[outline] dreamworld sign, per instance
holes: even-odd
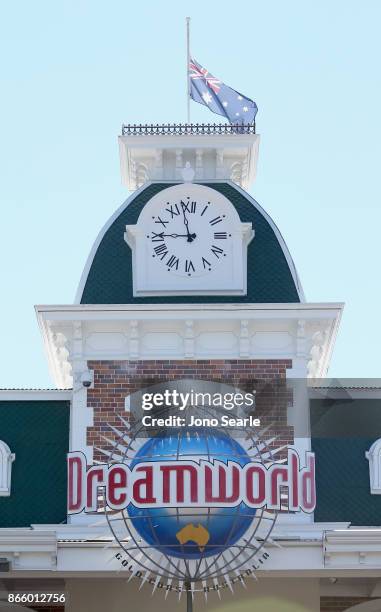
[[[290,447],[287,463],[282,465],[275,463],[267,466],[260,462],[254,461],[242,465],[236,461],[206,460],[202,459],[198,462],[180,458],[174,461],[159,460],[139,462],[132,466],[121,463],[87,466],[85,455],[80,452],[73,452],[68,454],[68,514],[83,512],[96,512],[98,508],[98,490],[103,487],[107,506],[112,510],[124,510],[132,504],[135,508],[193,508],[197,507],[234,508],[243,503],[249,508],[257,509],[264,508],[275,510],[281,510],[284,488],[288,490],[288,510],[294,512],[300,510],[308,514],[314,510],[316,501],[315,480],[315,458],[312,452],[306,452],[306,466],[301,468],[298,453]]]
[[[139,447],[137,438],[132,439],[134,449],[131,454],[131,438],[122,437],[115,443],[118,451],[108,464],[87,465],[85,456],[79,451],[68,454],[68,514],[91,513],[104,513],[106,523],[120,549],[113,559],[134,576],[158,589],[179,593],[201,591],[205,594],[229,587],[233,592],[233,585],[253,575],[270,556],[265,547],[273,542],[271,535],[279,511],[311,513],[315,507],[315,458],[313,452],[306,452],[306,465],[301,467],[298,452],[288,447],[286,458],[276,459],[263,443],[257,443],[255,450],[249,441],[238,441],[219,431],[212,434],[158,437],[143,441]],[[127,450],[123,455],[123,439]]]
[[[98,462],[90,466],[83,452],[70,452],[67,459],[68,477],[68,511],[70,515],[85,513],[96,515],[95,522],[103,521],[118,550],[114,558],[124,568],[143,581],[168,591],[217,591],[253,574],[269,555],[265,546],[276,544],[271,536],[279,512],[298,513],[313,513],[316,501],[314,453],[307,451],[303,463],[293,445],[285,444],[281,426],[271,433],[269,425],[260,430],[253,426],[228,431],[222,427],[173,427],[147,433],[136,413],[129,423],[123,415],[118,415],[120,426],[109,424],[109,433],[102,436],[106,444],[103,449],[97,448]],[[99,452],[106,458],[105,462],[99,461]]]

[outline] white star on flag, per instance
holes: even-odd
[[[254,123],[255,117],[258,109],[256,104],[253,100],[230,87],[215,77],[205,68],[197,62],[194,58],[190,58],[188,73],[188,82],[190,98],[194,101],[207,107],[212,112],[222,116],[229,120],[230,124],[240,124],[244,123],[250,125]]]
[[[206,92],[202,94],[202,97],[206,104],[209,104],[212,100],[212,95]]]

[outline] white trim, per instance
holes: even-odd
[[[370,491],[372,495],[381,495],[381,438],[379,438],[370,446],[369,450],[365,452],[365,456],[369,463],[369,471]]]
[[[325,532],[323,540],[324,550],[324,566],[330,569],[337,568],[343,569],[350,568],[355,568],[363,571],[375,568],[380,568],[381,564],[381,528],[350,528],[348,529],[339,529]]]
[[[16,457],[15,453],[12,453],[8,445],[4,440],[0,440],[0,497],[9,497],[11,493],[11,486],[12,464]]]
[[[127,199],[111,216],[100,231],[91,249],[81,276],[74,302],[76,304],[80,304],[84,289],[90,269],[99,246],[106,233],[113,223],[118,217],[134,200],[143,191],[152,184],[166,183],[175,185],[181,183],[181,181],[171,180],[152,180],[147,182],[131,194]],[[285,257],[297,290],[300,301],[305,303],[305,297],[296,268],[290,253],[281,233],[274,221],[272,219],[248,192],[230,180],[224,179],[207,179],[194,181],[198,184],[211,184],[216,183],[227,184],[235,189],[249,201],[266,220],[274,232]]]
[[[0,401],[43,401],[60,400],[64,401],[68,400],[71,401],[72,395],[71,390],[59,390],[61,389],[53,390],[23,390],[15,389],[9,390],[5,389],[0,391]]]
[[[7,578],[15,571],[47,571],[55,570],[57,566],[57,540],[55,530],[46,530],[46,528],[36,531],[30,528],[0,528],[0,556],[9,559],[11,563],[10,573],[7,573]]]
[[[340,577],[379,576],[381,556],[381,529],[372,528],[356,529],[347,528],[347,524],[339,523],[326,523],[283,525],[276,523],[272,538],[280,543],[280,548],[270,544],[271,550],[270,558],[260,574],[276,576],[303,576]],[[54,576],[69,575],[78,576],[110,575],[117,572],[120,577],[120,564],[109,562],[118,546],[111,543],[111,537],[106,528],[93,525],[34,525],[30,528],[0,528],[0,554],[13,562],[8,577],[25,575],[32,571],[34,576],[38,576],[38,571],[49,572],[54,569]]]
[[[313,362],[314,376],[325,376],[328,362],[325,354],[330,353],[343,308],[343,304],[321,304],[290,303],[286,304],[151,304],[36,306],[36,313],[42,334],[50,370],[55,383],[62,388],[72,387],[74,361],[84,368],[87,360],[106,359],[237,359],[300,358],[299,376],[307,375],[307,363]],[[263,351],[247,341],[248,326],[252,334],[263,331],[263,327],[267,327],[267,332],[275,331],[288,332],[293,340],[287,350],[276,352],[269,345],[269,350]],[[168,346],[162,343],[149,349],[139,342],[148,333],[172,333],[178,340]],[[103,333],[101,353],[87,344],[87,338],[94,333]],[[83,325],[82,330],[84,345],[74,353],[73,342],[75,330],[79,323]],[[297,348],[299,340],[295,336],[300,321],[303,321],[305,349]],[[317,353],[310,356],[309,351],[314,347],[317,328],[322,339]],[[123,337],[122,349],[112,343],[116,333]],[[232,341],[221,345],[221,331],[226,332]],[[193,321],[198,330],[192,342],[187,342],[193,333]]]
[[[212,303],[205,304],[199,303],[186,304],[182,303],[176,304],[143,304],[139,303],[119,304],[84,304],[62,305],[35,305],[36,316],[43,319],[45,315],[50,315],[49,320],[55,319],[54,313],[59,314],[57,320],[65,319],[69,321],[73,320],[73,316],[81,316],[81,320],[95,320],[105,318],[110,321],[110,313],[114,313],[114,319],[125,318],[124,313],[134,312],[139,313],[144,317],[144,313],[155,313],[155,316],[175,311],[195,314],[198,310],[202,314],[209,311],[223,312],[226,318],[229,313],[234,317],[236,312],[248,313],[253,311],[255,317],[272,318],[283,312],[289,316],[293,313],[296,318],[314,318],[318,316],[324,318],[331,319],[342,311],[344,307],[344,302],[315,302],[303,303],[294,302],[290,303],[222,303],[218,304]],[[99,317],[100,313],[105,313],[105,317]]]

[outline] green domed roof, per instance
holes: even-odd
[[[304,301],[303,294],[294,265],[282,237],[273,222],[249,194],[231,183],[204,182],[207,186],[216,190],[229,199],[236,209],[242,222],[251,222],[255,231],[255,236],[248,248],[247,277],[247,296],[198,296],[134,297],[132,279],[132,253],[124,239],[125,227],[136,223],[143,207],[155,194],[175,183],[152,183],[133,194],[111,218],[99,235],[90,254],[81,279],[76,302],[83,304],[179,303],[287,303]]]

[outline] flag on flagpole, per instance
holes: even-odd
[[[191,58],[189,65],[190,98],[195,101],[208,107],[211,111],[227,118],[230,123],[240,123],[249,124],[254,121],[258,108],[254,101],[226,85],[220,80],[215,77],[199,64],[195,59]]]

